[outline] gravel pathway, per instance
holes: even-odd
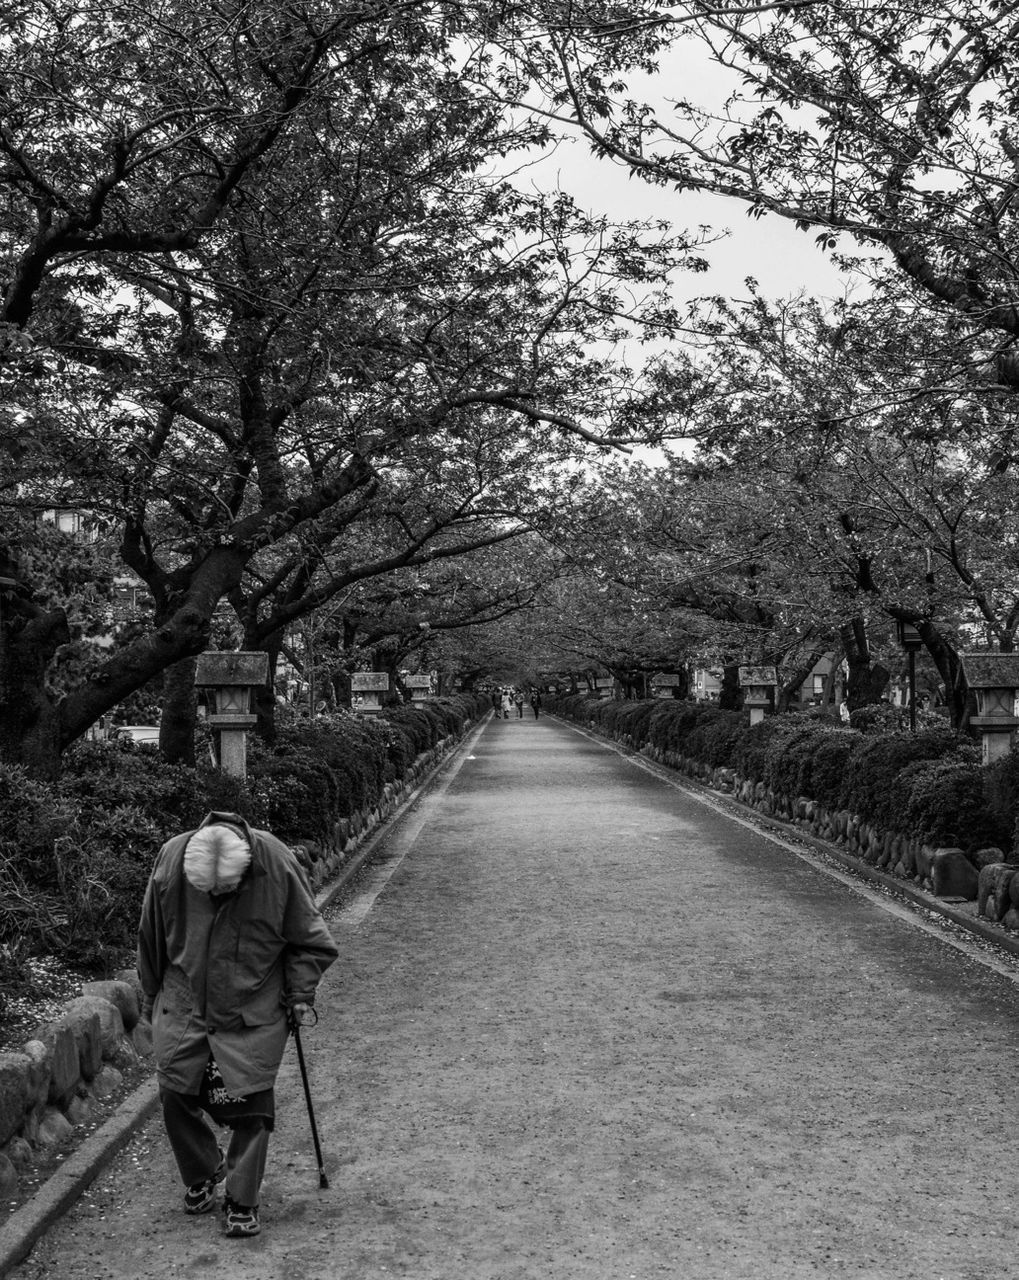
[[[654,1280],[770,1280],[844,1276],[891,1280],[999,1280],[1013,1273],[1018,1232],[1010,1210],[1019,1141],[1010,1116],[1019,1057],[1016,984],[885,906],[556,721],[492,721],[443,794],[424,801],[397,828],[360,892],[330,913],[342,956],[322,988],[320,1027],[304,1035],[331,1186],[320,1192],[295,1065],[289,1058],[280,1083],[280,1119],[263,1194],[264,1235],[253,1241],[224,1241],[212,1219],[185,1220],[158,1123],[143,1130],[83,1200],[12,1274],[20,1280],[124,1280],[210,1274],[222,1280]]]

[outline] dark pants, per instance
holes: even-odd
[[[165,1127],[184,1185],[189,1186],[211,1177],[219,1163],[219,1148],[216,1136],[202,1110],[190,1096],[161,1088],[160,1093]],[[260,1118],[234,1122],[226,1156],[226,1192],[236,1203],[247,1206],[257,1205],[266,1162],[269,1132]]]

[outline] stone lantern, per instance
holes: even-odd
[[[656,698],[664,698],[671,699],[675,689],[681,686],[681,679],[678,672],[657,672],[652,676],[650,681],[652,696]]]
[[[360,714],[369,715],[376,715],[381,712],[383,695],[389,691],[389,675],[385,672],[356,672],[351,674],[351,689],[353,709]]]
[[[432,677],[424,672],[406,676],[403,683],[411,692],[411,702],[417,702],[428,700],[432,695]]]
[[[774,690],[778,683],[777,670],[774,666],[742,666],[738,667],[739,684],[744,690],[744,705],[750,709],[750,725],[760,723],[773,703]]]
[[[977,714],[970,719],[970,724],[981,732],[983,765],[988,765],[1005,755],[1011,750],[1019,720],[1016,714],[1016,698],[1019,687],[1019,654],[964,654],[960,655],[968,687],[976,694]]]
[[[241,779],[246,778],[246,733],[256,723],[257,717],[250,712],[252,689],[266,686],[268,679],[268,655],[263,652],[215,652],[202,653],[197,660],[195,687],[209,689],[212,703],[207,722],[217,735],[220,766],[224,772]]]

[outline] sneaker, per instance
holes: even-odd
[[[225,1180],[226,1172],[224,1152],[220,1148],[218,1165],[212,1176],[187,1187],[184,1197],[185,1214],[196,1215],[205,1213],[214,1207],[218,1186]]]
[[[225,1217],[225,1235],[229,1237],[250,1237],[259,1234],[261,1229],[258,1214],[258,1206],[246,1206],[239,1204],[226,1195],[223,1206]]]

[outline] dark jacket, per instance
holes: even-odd
[[[183,873],[183,853],[193,831],[172,838],[160,850],[146,891],[139,928],[138,969],[146,1005],[151,1006],[157,1073],[161,1083],[182,1092],[195,1092],[211,1047],[229,1091],[241,1095],[272,1086],[287,1038],[287,1008],[296,1002],[313,1003],[318,982],[338,953],[299,863],[289,848],[268,832],[254,829],[235,814],[211,812],[199,826],[225,821],[243,827],[253,859],[236,892],[218,901],[189,884]]]

